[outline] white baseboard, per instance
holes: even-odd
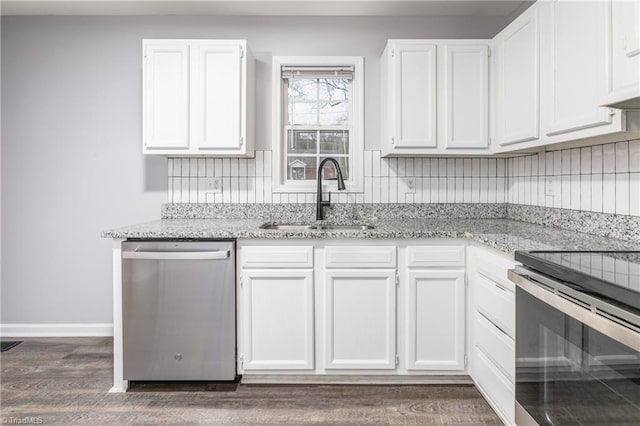
[[[52,323],[34,324],[0,324],[0,337],[76,337],[113,336],[113,325],[109,323],[81,324],[77,323],[63,324]]]
[[[465,374],[459,375],[393,375],[389,376],[373,375],[289,375],[267,374],[248,374],[244,373],[242,377],[241,383],[246,384],[335,384],[362,385],[427,385],[474,384],[469,376]]]

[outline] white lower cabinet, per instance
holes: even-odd
[[[464,293],[465,287],[464,270],[457,271],[439,270],[422,270],[418,271],[410,271],[408,275],[408,316],[407,339],[408,346],[407,365],[407,370],[464,370],[465,341],[464,312]]]
[[[505,255],[490,249],[471,247],[469,251],[470,255],[469,275],[471,300],[468,306],[469,312],[469,354],[470,360],[469,373],[481,392],[505,423],[514,425],[515,381],[515,345],[514,341],[515,319],[515,287],[507,278],[507,270],[515,267],[515,262]]]
[[[314,315],[313,270],[246,270],[242,271],[244,343],[243,362],[245,370],[278,369],[314,369]]]
[[[396,286],[395,281],[396,271],[388,269],[353,269],[351,270],[326,270],[325,275],[325,322],[326,326],[325,347],[325,369],[396,369]]]
[[[399,240],[282,240],[281,244],[259,240],[239,240],[238,337],[239,374],[255,382],[332,380],[341,375],[348,382],[353,375],[365,375],[373,384],[379,376],[383,382],[391,376],[418,376],[409,380],[430,380],[434,377],[470,375],[480,391],[505,423],[514,424],[514,287],[507,277],[507,270],[516,265],[510,256],[491,249],[454,240]]]

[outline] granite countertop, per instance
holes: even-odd
[[[384,239],[431,238],[464,238],[487,245],[507,253],[512,253],[518,250],[640,250],[640,246],[636,243],[507,219],[463,219],[459,218],[447,219],[438,218],[428,219],[387,219],[367,220],[366,224],[373,225],[375,229],[354,231],[335,230],[329,231],[322,230],[290,231],[259,229],[265,219],[164,219],[102,232],[102,237],[122,239],[170,239],[174,238],[195,239],[318,239],[345,238]]]

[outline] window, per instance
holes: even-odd
[[[274,176],[276,192],[315,192],[318,165],[324,158],[333,157],[339,162],[348,191],[353,192],[362,191],[362,157],[363,153],[362,132],[362,57],[275,57],[273,69],[274,75],[274,146],[276,166]],[[327,190],[335,190],[335,183],[330,183],[335,176],[335,170],[330,164],[323,169],[323,179],[327,179]]]

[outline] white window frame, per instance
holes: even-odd
[[[349,135],[349,179],[345,180],[346,190],[340,192],[356,193],[363,192],[364,122],[364,59],[360,56],[274,56],[272,60],[272,126],[273,174],[272,191],[278,193],[315,193],[317,189],[317,180],[287,180],[286,161],[284,157],[286,153],[283,114],[286,101],[284,95],[282,73],[282,66],[353,66],[354,70],[351,88],[349,95],[351,129]],[[337,181],[323,181],[323,191],[337,191]]]

